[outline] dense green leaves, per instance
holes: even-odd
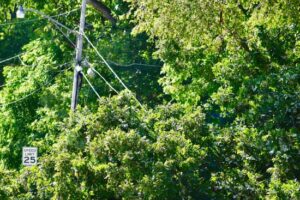
[[[100,100],[84,80],[80,93],[78,110],[74,113],[69,112],[72,78],[71,62],[74,56],[73,44],[76,37],[64,30],[59,30],[52,24],[44,20],[35,20],[30,23],[15,18],[16,5],[20,3],[52,15],[72,10],[79,7],[80,1],[10,1],[0,1],[0,23],[13,23],[0,26],[0,54],[2,59],[24,52],[21,57],[0,64],[1,77],[0,98],[0,199],[244,199],[300,199],[299,169],[300,155],[300,35],[300,0],[239,1],[203,0],[106,0],[102,1],[111,11],[117,22],[114,26],[92,7],[88,7],[86,28],[85,32],[109,63],[146,108],[140,107],[129,91],[124,91],[117,95],[98,76],[90,80],[100,95]],[[119,91],[124,89],[89,45],[85,42],[83,56],[96,69]],[[26,145],[39,147],[39,165],[30,168],[21,166],[21,148]],[[78,22],[79,10],[56,18],[72,29]],[[36,16],[27,12],[30,19]]]

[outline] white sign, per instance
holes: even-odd
[[[37,164],[37,157],[38,159],[37,155],[38,151],[36,147],[23,147],[22,156],[22,161],[23,165],[28,166],[32,166]]]

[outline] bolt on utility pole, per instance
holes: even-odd
[[[75,111],[76,109],[80,87],[81,82],[82,80],[82,76],[81,72],[82,68],[81,64],[82,58],[83,38],[85,24],[85,20],[86,6],[87,0],[82,0],[81,15],[80,20],[80,24],[79,33],[77,36],[76,55],[76,59],[74,71],[73,85],[72,98],[71,103],[71,107],[72,111]]]

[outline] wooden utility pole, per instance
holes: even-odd
[[[80,20],[80,24],[79,33],[77,36],[76,55],[75,67],[74,69],[73,88],[72,94],[71,107],[72,111],[75,111],[77,105],[79,92],[82,79],[82,75],[81,72],[82,68],[81,64],[82,58],[83,38],[84,31],[85,25],[86,2],[86,0],[82,0],[81,15]]]

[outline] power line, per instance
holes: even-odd
[[[62,27],[63,28],[64,28],[70,32],[77,34],[78,34],[80,33],[76,31],[71,29],[58,21],[52,18],[52,17],[45,14],[44,13],[37,10],[31,9],[27,9],[27,10],[38,14],[45,18],[53,23],[58,25]]]
[[[129,63],[122,63],[108,59],[105,60],[111,65],[122,67],[127,67],[138,66],[142,66],[152,68],[160,68],[160,69],[164,66],[156,64],[139,63],[135,62]],[[130,51],[121,51],[117,52],[117,54],[123,53],[127,53]],[[96,63],[102,64],[105,64],[105,62],[100,62],[102,61]],[[136,51],[132,51],[130,52],[134,52]]]
[[[0,64],[1,64],[14,59],[20,57],[20,56],[25,54],[27,52],[22,52],[24,53],[21,53],[12,57],[5,59],[1,61],[0,60]]]
[[[42,89],[41,86],[40,88],[35,90],[29,94],[17,100],[4,104],[0,104],[0,107],[3,107],[17,103],[33,95]]]
[[[75,49],[76,47],[76,46],[74,42],[70,39],[71,38],[67,36],[60,28],[57,24],[54,24],[55,26],[63,35],[72,45]]]
[[[41,19],[37,18],[39,19],[33,19],[27,20],[16,22],[12,22],[4,23],[0,24],[0,26],[12,25],[17,24],[21,24],[31,22],[42,20],[46,20],[45,19]]]
[[[96,69],[92,68],[91,68],[95,73],[99,75],[102,80],[115,92],[118,94],[120,93],[105,79]]]
[[[118,63],[114,61],[108,60],[108,62],[114,65],[122,67],[127,67],[136,66],[140,66],[151,67],[160,68],[163,66],[149,64],[139,63],[132,63],[126,64]]]
[[[42,87],[46,86],[46,85],[52,81],[55,77],[53,78],[45,84],[39,88],[35,90],[29,94],[21,98],[14,101],[8,102],[10,103],[0,104],[0,107],[4,107],[10,105],[15,104],[33,95],[42,89]],[[60,71],[56,76],[66,70],[70,69],[71,67],[68,68]]]
[[[5,59],[1,61],[0,60],[0,64],[1,64],[14,59],[19,57],[27,53],[28,52],[25,52],[21,53],[12,57]],[[53,21],[55,26],[58,28],[58,26],[60,26],[62,27],[68,29],[66,30],[71,30],[73,33],[74,31],[67,27],[63,25],[64,26],[61,26],[63,24],[57,23],[56,24],[55,20]],[[70,39],[70,38],[65,35],[62,31],[63,30],[59,29],[64,36],[73,44],[74,44]]]
[[[30,66],[24,63],[20,56],[18,58],[23,66],[24,66],[33,67],[31,66]]]
[[[117,78],[124,88],[130,91],[128,88],[120,78],[110,66],[104,58],[97,49],[94,45],[84,33],[82,35],[85,37],[88,42],[96,52],[99,57],[103,60],[104,64],[106,64],[106,65],[114,75]]]
[[[6,86],[19,82],[27,79],[32,78],[27,76],[25,77],[15,81],[10,82],[0,85],[0,88]],[[71,63],[72,62],[68,62],[66,63],[65,63],[61,65],[57,66],[59,67],[62,67],[66,65]],[[49,72],[51,70],[47,70],[41,75],[43,75]]]
[[[101,99],[100,95],[98,93],[91,83],[83,72],[81,72],[81,73],[85,79],[88,83],[89,85],[92,89],[99,99]]]
[[[24,52],[22,53],[21,53],[12,57],[5,59],[1,61],[0,60],[0,64],[1,64],[14,59],[16,58],[20,58],[20,56],[21,56],[27,53],[28,52]],[[61,26],[61,24],[54,23],[54,24],[58,30],[62,33],[64,37],[66,37],[69,42],[74,46],[76,45],[71,41],[71,39],[57,26]],[[67,27],[66,26],[67,30],[69,30],[67,29],[72,30],[70,29]]]
[[[131,90],[129,90],[129,89],[120,78],[112,68],[103,57],[94,45],[84,33],[81,34],[85,37],[85,38],[95,51],[100,58],[102,59],[105,64],[110,70],[113,74],[118,80],[124,88],[130,92],[134,99],[135,99],[142,109],[145,109],[138,99],[133,94]]]
[[[49,17],[54,17],[54,18],[67,15],[79,10],[80,10],[80,8],[76,8],[70,11],[68,11],[64,13],[59,14],[52,16]]]
[[[12,57],[5,59],[0,61],[0,65],[1,64],[14,59],[19,57],[27,53],[28,52],[24,52],[22,53],[21,53]],[[58,29],[59,29],[62,34],[73,44],[71,45],[75,45],[71,40],[71,39],[64,34],[62,30],[58,28],[58,25],[61,25],[59,24],[54,23],[54,24],[57,28]]]
[[[73,30],[66,26],[62,24],[57,21],[53,21],[48,17],[50,16],[42,15],[45,17],[49,20],[53,22],[55,26],[63,35],[74,47],[76,46],[74,42],[59,28],[59,26],[66,29],[67,30],[72,33],[79,34],[79,32],[75,30]],[[126,64],[118,63],[114,61],[108,60],[108,62],[117,66],[127,67],[134,66],[138,66],[155,67],[159,68],[162,66],[156,65],[147,64],[141,63],[134,63]],[[55,15],[58,16],[63,15],[65,14],[61,14],[59,15]],[[79,9],[75,9],[73,11],[77,10]],[[71,10],[69,13],[72,12]],[[105,65],[105,62],[101,62],[104,63]],[[127,89],[129,88],[124,87]],[[0,63],[1,65],[1,61]]]
[[[109,64],[123,68],[126,68],[136,66],[141,66],[146,67],[159,69],[163,67],[159,65],[146,64],[142,63],[119,63],[115,61],[109,60],[106,61],[109,63]],[[96,62],[100,64],[106,64],[103,62]]]
[[[59,26],[66,29],[68,31],[72,33],[78,34],[82,34],[88,42],[93,48],[96,52],[98,56],[102,59],[104,63],[110,70],[113,74],[118,80],[124,88],[130,92],[133,97],[143,109],[144,109],[143,105],[140,102],[135,96],[132,92],[125,84],[116,73],[110,66],[106,60],[104,58],[93,44],[89,39],[84,33],[79,33],[78,31],[74,30],[71,29],[59,22],[55,20],[41,12],[35,10],[31,10],[41,15],[50,21],[53,22],[56,27]],[[18,55],[0,62],[0,64],[7,61],[20,56],[21,54]],[[70,40],[63,32],[61,29],[59,29],[64,36],[69,40]],[[87,77],[83,77],[87,80],[91,87],[92,87],[91,83],[88,81]],[[106,83],[108,83],[105,78],[100,75]],[[108,85],[112,88],[113,88],[110,84]],[[93,87],[94,92],[96,92],[96,91]],[[99,75],[100,73],[95,72]],[[96,96],[100,97],[99,95]],[[116,91],[115,88],[114,91]],[[72,43],[73,45],[73,42]]]
[[[31,22],[35,21],[44,20],[46,19],[44,18],[37,18],[35,19],[24,20],[22,21],[12,22],[4,23],[0,24],[0,26],[4,26],[8,25],[19,24]],[[55,15],[50,16],[51,18],[55,18],[61,16],[67,15],[76,11],[80,9],[81,8],[77,8],[75,9],[74,9],[70,11],[63,13]]]

